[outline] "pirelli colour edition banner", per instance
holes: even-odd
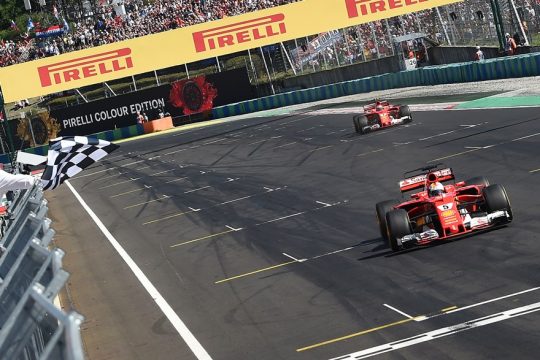
[[[124,41],[11,66],[0,69],[0,81],[6,102],[39,96],[84,86],[223,55],[337,29],[457,2],[462,0],[303,0],[298,2],[250,13]]]

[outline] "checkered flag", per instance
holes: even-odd
[[[73,137],[62,137],[51,140],[49,146],[47,166],[41,177],[44,190],[52,190],[56,188],[66,180],[77,174],[86,168],[118,148],[119,146],[103,140],[79,136]]]

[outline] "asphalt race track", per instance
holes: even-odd
[[[364,135],[354,134],[351,115],[319,116],[303,115],[245,120],[123,143],[118,151],[70,182],[138,265],[213,359],[246,359],[269,360],[357,359],[373,355],[378,359],[537,359],[540,352],[540,177],[540,113],[537,107],[516,109],[416,112],[412,124]],[[397,184],[405,171],[440,161],[453,168],[458,180],[483,175],[507,188],[516,219],[510,226],[459,240],[393,255],[379,236],[374,210],[375,202],[400,197]],[[156,359],[196,359],[175,331],[176,343]],[[148,306],[154,306],[149,295],[136,283],[147,296]],[[123,261],[116,253],[110,253],[112,258]]]

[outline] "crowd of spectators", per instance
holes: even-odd
[[[99,8],[99,14],[79,19],[71,23],[70,31],[66,31],[63,35],[42,40],[32,38],[22,31],[20,41],[0,41],[0,66],[6,66],[67,52],[129,39],[214,20],[295,2],[300,0],[156,0],[145,5],[142,0],[123,0],[125,14],[118,14],[112,5],[104,5]]]
[[[71,29],[60,36],[40,40],[23,33],[18,41],[0,41],[0,67],[45,57],[165,31],[294,2],[300,0],[157,0],[143,3],[143,0],[123,0],[125,14],[117,14],[114,6],[108,5],[100,6],[97,14],[71,21]],[[487,2],[480,0],[471,0],[439,8],[439,13],[432,9],[404,15],[395,18],[364,24],[341,30],[342,37],[320,51],[310,61],[309,66],[338,65],[373,59],[394,54],[393,37],[418,32],[426,33],[432,39],[442,43],[450,39],[455,44],[463,44],[482,38],[496,38],[493,17]],[[532,0],[523,0],[524,19],[536,19]],[[530,22],[524,21],[526,29]]]

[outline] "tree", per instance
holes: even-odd
[[[11,25],[11,20],[15,20],[26,13],[23,0],[4,0],[0,2],[0,29],[3,30],[9,29]],[[27,24],[22,24],[16,23],[21,29],[21,25],[25,28]]]

